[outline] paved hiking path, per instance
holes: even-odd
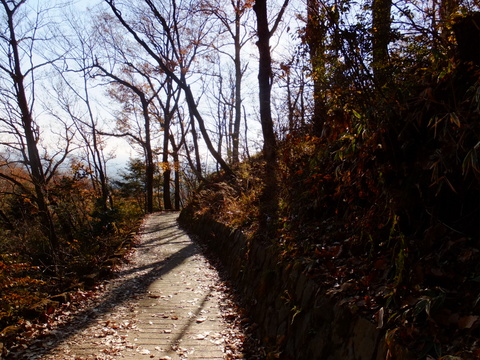
[[[129,263],[120,269],[118,277],[106,283],[103,291],[94,308],[85,309],[67,324],[52,331],[49,337],[31,345],[14,359],[68,360],[113,359],[143,360],[150,359],[233,359],[242,357],[234,344],[235,340],[242,339],[243,335],[224,319],[224,315],[233,309],[229,308],[217,272],[201,254],[199,249],[183,231],[178,228],[176,221],[179,213],[158,213],[147,216],[142,227],[139,244]]]

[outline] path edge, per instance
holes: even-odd
[[[275,247],[250,241],[240,230],[231,228],[204,215],[196,215],[187,207],[179,215],[178,222],[183,228],[197,237],[200,242],[220,260],[235,288],[240,293],[241,301],[248,311],[250,317],[257,325],[258,337],[267,351],[267,358],[296,359],[326,359],[365,360],[399,359],[406,360],[415,358],[408,351],[391,341],[384,329],[378,329],[376,323],[361,316],[345,302],[338,302],[333,293],[326,291],[306,274],[304,266],[299,262],[281,260]]]

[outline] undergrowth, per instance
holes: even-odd
[[[142,214],[139,210],[131,206],[131,202],[118,199],[116,209],[101,212],[93,206],[89,212],[89,207],[69,206],[67,202],[63,202],[62,216],[58,223],[63,229],[61,240],[56,250],[57,256],[55,262],[47,261],[49,252],[48,242],[39,229],[41,225],[33,215],[15,219],[15,229],[3,230],[0,236],[0,292],[2,300],[0,307],[0,334],[3,341],[8,343],[10,335],[1,329],[24,323],[25,318],[31,320],[42,314],[33,310],[38,303],[65,292],[74,292],[92,285],[92,280],[110,274],[111,266],[105,262],[121,249],[130,247],[133,240],[132,235],[137,231]],[[28,221],[28,225],[23,221]]]
[[[478,141],[480,126],[478,115],[478,81],[473,81],[465,93],[458,93],[458,88],[451,85],[463,78],[472,79],[460,69],[428,85],[429,97],[423,95],[425,90],[419,90],[418,97],[396,111],[388,110],[391,118],[375,121],[357,112],[350,112],[350,123],[326,136],[315,136],[307,129],[288,136],[279,146],[277,166],[279,207],[276,234],[270,241],[279,249],[285,262],[294,261],[303,265],[304,270],[354,311],[369,318],[386,331],[387,344],[391,345],[393,340],[407,347],[420,358],[437,359],[455,355],[462,359],[478,359],[480,354],[480,231],[478,227],[480,184],[479,180]],[[190,205],[197,215],[206,214],[230,226],[245,230],[255,242],[259,231],[257,223],[262,188],[263,166],[261,156],[240,164],[232,181],[216,173],[195,193]]]

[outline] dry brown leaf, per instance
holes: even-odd
[[[465,316],[460,318],[458,322],[458,325],[460,329],[469,329],[473,326],[475,322],[479,320],[479,316],[473,315],[468,315],[470,316]]]

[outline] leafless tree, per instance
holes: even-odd
[[[191,68],[195,65],[200,46],[208,34],[207,22],[191,17],[196,4],[190,4],[184,9],[180,8],[175,0],[159,3],[147,0],[138,3],[138,7],[121,8],[121,5],[112,0],[105,0],[115,17],[136,42],[155,63],[158,68],[162,72],[181,88],[193,120],[197,122],[204,141],[211,154],[227,174],[232,174],[232,171],[225,161],[218,153],[210,138],[204,121],[187,78]]]
[[[107,172],[107,161],[104,151],[105,142],[99,130],[98,117],[95,111],[91,92],[93,75],[91,67],[92,56],[97,38],[92,33],[90,26],[72,13],[68,13],[65,22],[72,34],[64,34],[68,31],[65,28],[60,47],[74,49],[69,51],[69,57],[56,64],[55,67],[62,81],[53,87],[55,92],[53,95],[58,101],[59,108],[71,119],[77,131],[77,135],[81,138],[81,148],[85,150],[85,156],[89,167],[92,171],[91,174],[92,186],[99,194],[100,205],[104,212],[113,206],[113,200],[110,194]],[[82,104],[79,109],[75,106],[78,102]],[[55,115],[59,117],[64,115]]]
[[[151,118],[150,110],[151,104],[155,97],[155,94],[150,94],[142,88],[142,84],[135,84],[134,77],[130,75],[140,74],[146,81],[150,81],[150,78],[140,70],[136,68],[132,65],[129,69],[125,69],[124,73],[128,79],[120,77],[104,67],[100,63],[96,62],[93,66],[99,70],[98,76],[104,76],[110,78],[118,88],[110,93],[127,107],[132,104],[132,109],[135,108],[135,101],[129,96],[129,92],[133,93],[138,99],[140,103],[142,123],[136,134],[128,130],[128,120],[124,119],[124,128],[122,136],[127,136],[141,146],[144,153],[146,176],[146,212],[151,214],[154,210],[154,186],[155,160],[152,136],[152,130],[153,122]],[[127,118],[133,114],[130,113],[124,113]]]
[[[253,32],[249,31],[248,22],[249,9],[253,6],[254,1],[250,0],[236,0],[227,2],[229,4],[213,3],[205,3],[201,10],[208,14],[213,14],[220,24],[218,31],[219,34],[225,34],[231,41],[226,40],[224,44],[216,45],[215,50],[219,55],[218,59],[221,57],[228,59],[233,62],[233,76],[234,92],[227,103],[225,97],[218,100],[227,105],[232,107],[233,121],[229,121],[228,128],[228,137],[231,137],[231,159],[233,163],[239,162],[239,150],[240,128],[242,117],[242,85],[244,75],[248,67],[248,63],[244,63],[241,54],[243,48],[252,38]],[[219,72],[220,82],[223,74]],[[230,50],[233,44],[233,51]]]
[[[3,136],[2,145],[7,147],[15,156],[15,160],[19,161],[27,168],[30,181],[33,187],[32,198],[37,207],[42,230],[50,245],[52,257],[56,255],[55,251],[58,247],[58,239],[48,198],[48,183],[68,154],[71,137],[68,126],[65,127],[66,137],[66,143],[63,149],[59,150],[56,161],[51,157],[42,157],[40,145],[40,129],[34,115],[36,74],[41,68],[53,63],[56,59],[43,59],[37,47],[40,42],[47,39],[45,16],[47,9],[37,9],[36,13],[27,6],[27,0],[1,0],[1,16],[6,22],[0,31],[0,49],[2,53],[0,61],[0,91],[2,98],[0,118]],[[7,174],[2,172],[0,176],[7,180],[20,185],[19,181]]]
[[[174,169],[175,179],[176,181],[178,175],[177,168],[178,154],[184,142],[185,134],[180,130],[181,140],[177,146],[172,129],[173,127],[173,122],[176,116],[178,117],[178,110],[181,93],[170,78],[164,76],[161,86],[163,98],[158,94],[155,104],[158,104],[156,114],[158,120],[162,127],[163,133],[162,163],[163,177],[163,197],[164,207],[167,211],[173,209],[171,199],[171,180],[172,168]],[[169,143],[172,146],[173,166],[169,160],[171,154],[169,150]],[[179,189],[175,181],[175,195],[178,195]],[[178,209],[177,201],[175,201],[175,209]]]

